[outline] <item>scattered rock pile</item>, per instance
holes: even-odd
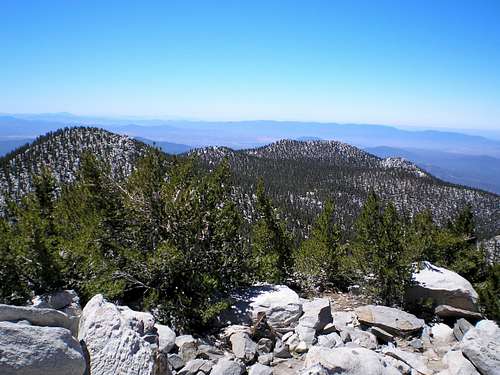
[[[197,337],[190,335],[177,335],[170,327],[156,323],[152,315],[109,303],[100,294],[93,297],[81,311],[77,295],[70,291],[35,298],[33,306],[19,307],[0,305],[0,374],[131,375],[279,375],[290,374],[313,375],[347,374],[352,375],[500,375],[500,330],[494,322],[483,319],[474,325],[462,315],[450,324],[449,315],[445,323],[429,324],[407,312],[385,306],[365,305],[339,310],[330,298],[302,299],[288,287],[280,285],[258,285],[234,294],[234,306],[221,316],[219,322],[222,326],[216,335]],[[453,306],[450,302],[460,300],[449,284],[443,283],[451,299],[441,299],[439,305]],[[457,309],[474,312],[471,304],[461,303]]]

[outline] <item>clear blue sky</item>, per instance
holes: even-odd
[[[205,119],[278,119],[375,123],[463,128],[500,128],[500,1],[436,1],[409,0],[337,1],[329,0],[167,1],[44,1],[2,0],[0,7],[0,112],[23,113],[68,111],[79,114],[110,115],[171,116]]]

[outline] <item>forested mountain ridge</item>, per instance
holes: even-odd
[[[404,159],[396,158],[382,159],[342,142],[330,141],[297,141],[283,140],[263,147],[236,151],[225,147],[211,147],[193,150],[187,155],[196,155],[204,167],[211,169],[226,158],[233,172],[234,193],[247,221],[253,221],[255,213],[255,190],[257,180],[262,177],[269,195],[279,207],[289,226],[300,238],[305,235],[310,224],[323,207],[323,203],[329,198],[333,199],[337,207],[336,212],[343,228],[349,231],[368,193],[372,189],[385,201],[392,200],[400,212],[413,216],[417,212],[430,208],[437,222],[444,223],[466,204],[470,204],[475,214],[480,234],[489,237],[500,233],[500,196],[493,194],[443,182]],[[22,147],[0,159],[0,203],[4,204],[6,197],[19,198],[32,190],[33,178],[40,173],[43,167],[48,167],[58,182],[66,183],[73,181],[83,152],[88,151],[110,165],[111,176],[119,178],[128,176],[134,168],[135,163],[150,146],[126,136],[91,127],[61,129],[40,137],[34,143]]]
[[[500,232],[500,196],[483,191],[447,183],[435,178],[412,163],[400,158],[390,158],[382,159],[342,142],[328,141],[296,141],[284,140],[260,148],[236,151],[223,147],[213,147],[198,149],[191,152],[199,157],[204,164],[210,168],[226,158],[230,161],[242,205],[251,217],[256,179],[260,177],[264,179],[268,193],[281,208],[291,227],[301,232],[307,227],[322,208],[325,200],[329,198],[334,199],[339,216],[345,229],[349,230],[371,188],[384,200],[394,202],[399,211],[411,216],[428,208],[432,211],[437,222],[444,224],[464,205],[470,204],[475,214],[481,234],[487,236]]]
[[[4,204],[6,196],[18,199],[32,190],[34,177],[40,174],[43,168],[48,168],[53,174],[57,182],[62,183],[72,182],[78,169],[82,153],[89,152],[96,156],[103,161],[109,164],[111,176],[118,178],[128,176],[131,172],[136,161],[144,153],[148,146],[141,142],[125,136],[112,133],[102,129],[93,127],[78,127],[74,128],[64,128],[37,138],[34,142],[21,147],[6,155],[0,159],[0,206]]]

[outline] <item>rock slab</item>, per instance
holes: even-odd
[[[39,374],[62,375],[83,375],[86,368],[85,358],[79,342],[74,338],[69,330],[57,327],[44,327],[24,325],[8,322],[0,322],[0,375],[32,375]]]
[[[371,305],[367,305],[355,309],[355,312],[359,321],[360,322],[369,326],[379,327],[388,332],[400,336],[405,336],[416,332],[422,329],[425,323],[423,320],[418,318],[413,315],[398,309],[384,306]]]

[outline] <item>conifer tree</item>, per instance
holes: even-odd
[[[275,282],[283,281],[289,272],[291,260],[291,240],[284,222],[280,220],[276,213],[271,201],[265,194],[264,183],[261,177],[257,184],[256,195],[257,199],[256,206],[258,218],[252,229],[251,242],[257,278],[262,281]]]
[[[380,244],[375,248],[379,251],[374,254],[374,284],[376,288],[376,293],[386,305],[396,305],[401,306],[404,301],[404,294],[411,281],[411,260],[405,249],[405,231],[400,218],[393,203],[391,202],[386,205],[383,213],[380,237]]]
[[[380,253],[380,242],[382,219],[381,208],[381,204],[378,197],[372,189],[369,194],[356,221],[354,226],[355,230],[355,235],[353,243],[353,250],[358,262],[360,268],[363,272],[365,274],[370,271],[374,258],[374,254]]]
[[[322,211],[314,224],[309,237],[302,242],[295,257],[295,267],[298,272],[314,278],[316,282],[325,283],[332,283],[337,287],[345,287],[348,280],[344,267],[347,260],[340,243],[341,235],[339,226],[334,220],[334,206],[332,200],[327,200]]]

